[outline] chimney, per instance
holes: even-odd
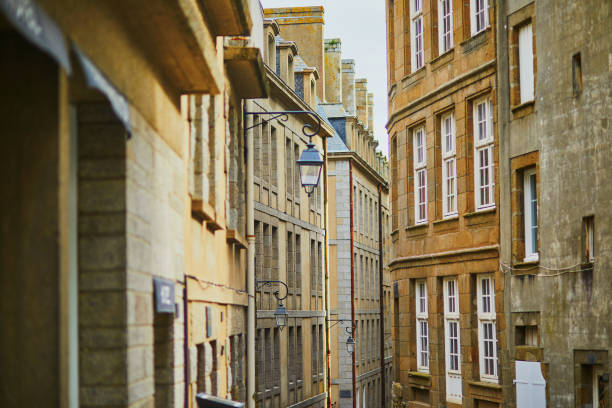
[[[368,121],[367,125],[369,130],[373,131],[374,129],[374,115],[373,111],[374,103],[374,97],[373,93],[368,93],[367,97],[368,105]]]
[[[345,111],[350,115],[356,115],[356,103],[355,80],[355,61],[352,59],[342,59],[342,101]]]
[[[286,41],[292,41],[296,43],[300,56],[308,66],[311,66],[316,68],[321,78],[326,78],[325,73],[325,66],[323,44],[324,40],[323,33],[324,17],[323,19],[324,10],[322,6],[315,6],[313,7],[302,7],[276,8],[264,9],[264,14],[266,18],[275,19],[280,28],[280,36]],[[317,81],[317,94],[322,101],[325,101],[325,92],[324,81]]]
[[[326,39],[324,44],[325,58],[325,92],[326,102],[331,103],[342,103],[342,78],[341,55],[341,40],[337,38],[332,39]]]
[[[358,79],[355,81],[356,95],[356,101],[357,117],[362,123],[365,128],[368,124],[368,110],[367,79]]]

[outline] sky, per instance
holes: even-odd
[[[325,11],[324,17],[325,23],[324,30],[326,38],[340,38],[342,42],[342,59],[354,59],[356,63],[356,78],[366,78],[368,82],[368,91],[374,94],[374,136],[379,142],[379,148],[388,158],[388,138],[385,126],[387,119],[387,73],[385,2],[381,0],[260,0],[264,8],[308,6],[323,6]]]

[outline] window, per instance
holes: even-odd
[[[442,156],[443,160],[442,169],[443,184],[442,182],[443,212],[443,217],[446,218],[457,215],[457,187],[456,164],[456,140],[455,121],[454,116],[451,114],[442,118],[441,123],[442,145]]]
[[[443,54],[453,47],[453,23],[452,4],[452,0],[439,0],[438,11],[438,23],[439,45],[439,55]]]
[[[477,286],[477,292],[478,302],[477,306],[478,320],[479,356],[480,373],[481,381],[497,382],[497,350],[496,327],[494,288],[494,282],[491,276],[478,277]]]
[[[411,8],[411,47],[413,51],[412,54],[412,62],[413,72],[423,67],[424,63],[423,29],[422,0],[410,0]]]
[[[584,262],[592,263],[595,259],[594,242],[594,217],[590,216],[583,219],[583,230]]]
[[[429,372],[429,347],[428,336],[429,336],[428,323],[427,289],[425,280],[416,281],[416,307],[417,344],[417,367],[418,371]]]
[[[414,150],[414,188],[415,210],[415,224],[427,223],[427,180],[426,157],[426,139],[424,127],[421,127],[414,132],[413,142]]]
[[[491,100],[482,100],[474,103],[473,122],[474,120],[474,158],[475,196],[476,210],[490,208],[495,206],[494,199],[493,147],[493,128],[492,105]]]
[[[520,100],[521,104],[534,100],[535,95],[534,78],[534,66],[533,45],[532,24],[528,23],[519,28],[518,42],[519,46],[519,66]]]
[[[577,96],[581,93],[582,89],[582,81],[581,58],[581,53],[577,53],[572,56],[572,69],[573,91],[573,96]]]
[[[275,58],[276,54],[276,48],[275,39],[273,35],[268,35],[267,57],[267,60],[268,66],[274,70],[276,70]]]
[[[445,337],[446,388],[447,400],[456,403],[461,403],[462,393],[461,374],[460,341],[460,322],[458,288],[458,280],[453,278],[444,280],[443,285],[444,309]]]
[[[538,261],[538,211],[537,190],[536,169],[532,168],[524,171],[523,180],[524,210],[524,230],[525,256],[524,261]]]
[[[489,24],[488,0],[471,0],[470,6],[471,14],[471,31],[472,35],[478,34],[487,28]]]

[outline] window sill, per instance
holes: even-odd
[[[237,230],[232,229],[228,229],[227,232],[226,241],[229,243],[235,244],[236,245],[243,249],[247,249],[248,247],[248,243],[246,239],[245,238],[241,236]]]
[[[438,69],[451,62],[454,58],[454,47],[448,50],[444,53],[435,58],[429,62],[432,71],[434,71]]]
[[[409,87],[420,81],[421,79],[425,77],[426,71],[426,65],[425,63],[422,67],[417,70],[406,76],[402,79],[402,88],[404,89]]]
[[[468,54],[475,51],[481,47],[488,42],[488,38],[487,33],[491,31],[491,26],[489,26],[482,31],[475,33],[469,38],[460,43],[463,49],[463,54]]]
[[[474,387],[484,388],[501,391],[503,387],[499,384],[497,379],[483,379],[480,381],[468,381],[468,384]]]
[[[534,269],[541,264],[539,260],[536,261],[530,261],[516,262],[511,266],[514,268],[522,268],[526,270],[524,271],[530,271]],[[519,273],[523,271],[521,271],[514,271]]]
[[[473,212],[467,213],[466,213],[462,216],[465,218],[470,218],[475,217],[481,215],[491,214],[496,212],[496,207],[494,206],[495,207],[491,207],[478,210]]]
[[[427,222],[423,222],[423,223],[412,225],[410,225],[406,227],[405,228],[406,231],[413,231],[422,229],[428,227],[428,223]]]
[[[442,218],[444,219],[434,221],[433,223],[434,225],[438,225],[446,223],[450,223],[456,221],[458,221],[459,218],[457,214],[454,215],[447,218]]]
[[[416,377],[426,379],[431,379],[431,374],[427,372],[417,371],[409,371],[408,374],[411,377]]]
[[[531,100],[515,106],[512,106],[511,109],[513,119],[518,119],[526,116],[534,112],[535,110],[535,100]]]

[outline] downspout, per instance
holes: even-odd
[[[325,233],[324,238],[325,278],[325,310],[326,330],[325,335],[326,339],[326,358],[327,368],[326,372],[327,378],[326,384],[327,388],[327,396],[328,408],[331,408],[331,372],[330,363],[331,359],[330,340],[330,316],[329,281],[328,240],[328,183],[327,140],[324,136],[323,141],[324,162],[323,169],[323,193],[324,229]]]
[[[189,326],[188,303],[188,299],[187,278],[185,275],[185,283],[183,291],[184,336],[184,375],[185,381],[184,388],[185,400],[184,407],[189,408],[191,400],[190,397],[190,370],[189,347]]]
[[[382,386],[381,399],[381,407],[386,407],[385,359],[385,332],[384,319],[385,315],[384,306],[384,279],[383,256],[383,252],[382,203],[382,185],[378,183],[378,220],[379,260],[379,292],[380,318],[380,349],[381,371],[381,382]]]
[[[247,129],[250,125],[247,121],[247,102],[243,101],[243,129],[246,148],[247,166],[246,182],[247,186],[246,191],[246,226],[248,246],[247,263],[247,284],[248,298],[247,321],[247,388],[246,403],[248,408],[255,408],[255,387],[256,383],[255,376],[255,325],[256,321],[255,308],[255,246],[254,223],[254,182],[253,143],[253,138],[247,136]]]
[[[351,324],[355,324],[355,289],[354,266],[355,261],[354,252],[354,238],[353,233],[354,229],[353,216],[354,211],[353,206],[353,183],[352,164],[352,160],[349,158],[349,180],[350,186],[349,190],[350,192],[350,240],[351,262]],[[356,405],[356,359],[355,355],[357,350],[356,348],[352,354],[352,381],[353,393],[352,404],[353,408],[357,408]],[[356,331],[356,326],[352,336],[357,337],[355,334]]]

